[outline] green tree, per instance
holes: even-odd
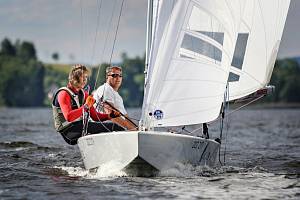
[[[0,53],[3,55],[14,56],[16,55],[16,50],[12,43],[11,43],[9,39],[5,38],[1,43],[1,49]]]
[[[272,98],[268,98],[269,101],[278,102],[300,102],[300,81],[299,83],[300,75],[300,67],[298,63],[295,59],[284,59],[282,60],[278,60],[276,61],[271,81],[270,83],[276,87],[276,92],[270,97]]]
[[[143,99],[143,95],[144,75],[144,62],[145,58],[142,58],[138,56],[132,59],[128,58],[127,54],[123,52],[122,57],[123,77],[123,85],[120,92],[124,100],[125,105],[129,107],[141,107]]]
[[[23,42],[22,42],[17,50],[17,56],[25,60],[31,60],[29,59],[37,60],[36,51],[34,45],[30,42],[25,41]]]
[[[8,39],[4,39],[2,43],[3,45],[1,50],[0,61],[0,104],[2,105],[18,107],[37,106],[42,106],[45,95],[44,94],[44,87],[43,83],[44,77],[44,67],[41,63],[36,60],[35,49],[33,44],[26,42],[21,43],[18,39],[14,47]],[[13,51],[8,49],[15,49],[17,53],[12,53]]]
[[[52,54],[52,59],[57,62],[59,59],[59,54],[56,52]]]
[[[1,64],[2,67],[0,72],[1,76],[5,77],[0,89],[2,97],[3,103],[8,106],[15,107],[26,107],[41,106],[43,105],[44,95],[43,81],[44,77],[44,68],[42,64],[38,62],[34,61],[28,62],[20,58],[11,58],[6,60],[6,62]]]

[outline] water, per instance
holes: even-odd
[[[50,109],[7,109],[1,108],[0,113],[0,199],[147,199],[292,199],[300,199],[300,109],[285,109],[243,110],[231,115],[229,126],[225,125],[224,138],[227,134],[226,153],[226,166],[219,165],[215,168],[184,166],[179,165],[173,169],[162,172],[159,176],[150,178],[130,177],[123,173],[109,174],[106,170],[93,175],[85,170],[77,147],[67,145],[60,136],[54,132],[51,118],[52,114]],[[218,136],[218,122],[210,126],[210,135],[214,137]],[[223,156],[220,157],[223,163]]]

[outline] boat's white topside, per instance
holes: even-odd
[[[115,135],[113,136],[128,134],[148,134],[162,136],[166,136],[180,138],[200,139],[202,139],[204,140],[204,138],[196,136],[181,134],[173,132],[167,132],[149,131],[116,131],[112,132],[106,132],[99,134],[95,134],[87,135],[83,137],[79,138],[78,142],[84,138],[95,138],[99,137],[108,136]],[[208,140],[217,144],[220,144],[214,140],[210,139],[208,139]]]
[[[84,136],[78,140],[78,143],[83,159],[86,168],[89,169],[109,164],[115,166],[117,170],[121,170],[129,165],[134,160],[138,158],[143,160],[158,170],[164,170],[172,167],[177,163],[189,163],[195,165],[214,165],[218,150],[220,145],[216,141],[193,136],[180,134],[176,134],[168,132],[140,131],[133,131],[131,132],[126,131],[122,132],[118,132],[104,133]]]

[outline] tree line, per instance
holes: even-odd
[[[68,75],[71,65],[53,64],[42,63],[37,59],[36,50],[33,43],[25,41],[18,40],[13,44],[9,39],[5,38],[1,43],[0,56],[0,106],[17,107],[37,107],[50,105],[52,96],[56,89],[66,85],[68,80]],[[275,66],[270,84],[276,86],[276,92],[265,100],[268,102],[300,103],[300,66],[296,59],[284,59],[277,60]],[[122,53],[122,60],[120,64],[123,69],[123,82],[120,93],[124,100],[125,105],[129,107],[140,107],[143,99],[144,72],[144,61],[145,57],[141,57],[129,58],[126,53]],[[94,89],[105,82],[105,70],[108,64],[103,64],[100,66],[91,67],[91,76],[89,82],[91,88]],[[55,58],[60,57],[57,54]]]
[[[9,39],[5,38],[1,43],[0,58],[0,105],[12,107],[25,107],[42,106],[45,98],[44,91],[44,85],[43,83],[45,74],[45,70],[43,64],[37,60],[36,50],[33,44],[29,42],[25,41],[21,42],[22,41],[18,40],[13,45]]]

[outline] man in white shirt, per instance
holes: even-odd
[[[127,117],[128,117],[127,113],[124,106],[122,97],[119,95],[118,90],[120,87],[122,83],[122,71],[121,67],[117,66],[110,66],[112,67],[107,67],[106,72],[106,83],[105,83],[99,87],[93,95],[96,101],[97,108],[96,108],[99,112],[101,109],[101,106],[105,108],[101,110],[103,111],[107,113],[110,113],[112,108],[111,108],[110,104],[118,110],[120,112]],[[137,127],[129,121],[124,117],[121,117],[123,116],[111,119],[111,121],[129,130],[137,130]],[[108,104],[104,102],[108,102],[109,104]]]

